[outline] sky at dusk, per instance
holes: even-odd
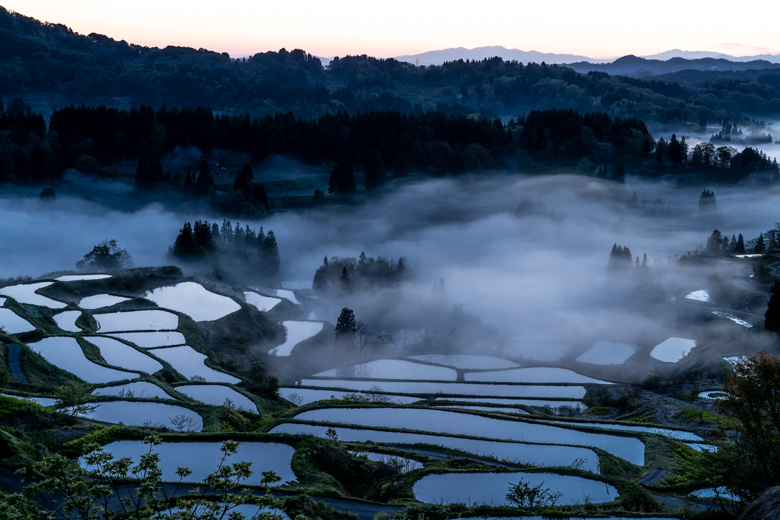
[[[608,0],[560,0],[553,2],[516,0],[448,1],[397,0],[385,3],[350,0],[316,1],[214,0],[10,0],[3,3],[6,8],[47,22],[62,23],[83,34],[101,33],[117,39],[148,46],[179,45],[213,50],[239,56],[272,50],[301,48],[320,57],[355,54],[389,57],[454,47],[477,47],[495,45],[524,50],[585,55],[594,58],[616,57],[628,54],[647,55],[673,49],[721,52],[737,56],[780,53],[780,45],[775,18],[766,9],[767,4],[749,1],[720,8],[712,4],[663,0],[642,3]]]

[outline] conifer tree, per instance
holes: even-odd
[[[185,222],[183,227],[176,239],[174,244],[173,253],[177,258],[189,258],[195,255],[195,243],[192,230],[192,226],[189,222]]]
[[[775,281],[771,290],[771,295],[765,317],[765,329],[773,331],[780,331],[780,281]]]
[[[344,266],[339,281],[341,289],[345,292],[350,291],[351,287],[351,282],[346,266]]]
[[[764,253],[765,249],[764,237],[763,234],[760,234],[755,245],[753,253],[755,254],[759,254]]]
[[[277,242],[274,233],[270,229],[264,239],[263,246],[263,253],[265,268],[265,275],[269,277],[274,277],[278,275],[280,267],[280,257]]]
[[[735,254],[745,254],[745,249],[744,240],[742,234],[739,234],[737,241],[737,244],[735,248]]]
[[[350,340],[353,339],[357,330],[357,326],[353,310],[345,307],[342,310],[336,324],[335,331],[336,341]]]

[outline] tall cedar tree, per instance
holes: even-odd
[[[765,243],[763,234],[760,234],[756,242],[753,253],[756,254],[764,253],[765,251]]]
[[[250,190],[252,186],[254,178],[253,170],[249,164],[244,164],[236,175],[233,188],[234,190],[242,192],[247,198],[250,196]]]
[[[342,309],[335,328],[335,335],[337,340],[349,339],[353,338],[357,330],[357,326],[353,310],[346,307]]]
[[[348,161],[343,160],[339,162],[332,170],[329,183],[329,193],[351,194],[356,193],[356,186],[352,164]]]
[[[735,248],[735,254],[745,254],[745,249],[744,240],[742,234],[739,234],[737,241],[737,244]]]
[[[777,332],[780,331],[780,281],[776,281],[773,285],[771,291],[771,297],[768,303],[768,307],[765,316],[765,329]]]

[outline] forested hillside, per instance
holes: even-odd
[[[739,123],[742,115],[757,117],[780,115],[780,88],[774,74],[753,72],[745,80],[728,76],[705,84],[689,84],[618,77],[596,72],[581,75],[568,67],[521,63],[494,58],[477,61],[456,61],[437,66],[418,66],[390,59],[350,56],[335,60],[325,69],[319,59],[301,50],[259,53],[249,58],[236,59],[212,51],[179,47],[147,48],[97,34],[79,35],[63,25],[46,24],[0,7],[0,96],[51,92],[67,102],[104,103],[108,105],[198,106],[259,117],[283,111],[311,119],[340,111],[352,112],[390,109],[417,114],[434,109],[448,115],[484,114],[508,119],[535,109],[570,108],[581,112],[604,111],[613,116],[638,118],[648,121],[703,124],[727,119]],[[687,79],[687,71],[675,73]]]

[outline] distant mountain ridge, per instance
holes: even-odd
[[[500,57],[505,60],[513,60],[525,63],[531,62],[563,65],[584,63],[597,64],[610,64],[623,58],[614,58],[600,59],[577,55],[548,53],[510,49],[500,46],[487,46],[470,49],[462,47],[431,51],[418,54],[398,56],[396,60],[423,65],[440,65],[447,61],[456,61],[460,59],[479,60],[494,57]],[[774,64],[780,64],[780,54],[774,55],[768,54],[751,56],[737,57],[721,53],[705,51],[685,51],[678,49],[674,49],[653,55],[639,56],[631,56],[639,59],[667,61],[678,57],[689,61],[704,59],[724,60],[735,63],[747,63],[757,61],[764,61]],[[740,70],[738,69],[716,69],[720,70]],[[681,70],[676,68],[672,71],[664,71],[669,72]]]
[[[757,60],[738,62],[720,58],[710,58],[710,57],[691,59],[676,57],[667,60],[649,59],[628,55],[609,63],[591,63],[584,61],[565,65],[581,73],[586,73],[592,71],[604,72],[616,76],[627,76],[640,78],[673,73],[685,70],[692,70],[712,72],[729,71],[739,71],[763,69],[780,69],[780,63],[773,63],[766,60]]]

